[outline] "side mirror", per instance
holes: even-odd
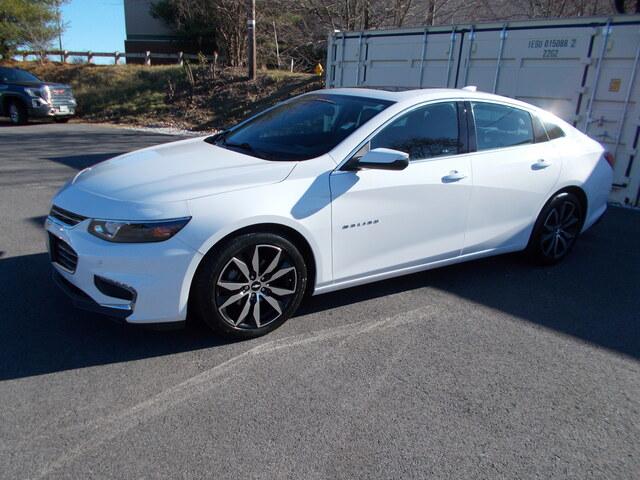
[[[377,148],[368,152],[364,155],[356,159],[353,159],[346,164],[347,170],[358,170],[363,168],[368,169],[391,170],[404,170],[409,164],[409,154],[396,150],[384,148]]]

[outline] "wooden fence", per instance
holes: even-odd
[[[61,62],[66,63],[72,58],[86,58],[86,63],[93,63],[93,59],[97,57],[108,58],[114,58],[113,63],[117,65],[124,59],[132,59],[141,60],[144,65],[152,65],[152,60],[163,60],[162,64],[173,63],[182,65],[185,60],[198,60],[205,57],[208,61],[217,62],[217,55],[209,56],[193,54],[189,54],[181,52],[175,53],[157,53],[148,51],[141,53],[105,52],[54,50],[48,50],[44,51],[20,51],[16,53],[16,57],[22,57],[23,62],[30,56],[41,58],[53,56],[58,56]]]

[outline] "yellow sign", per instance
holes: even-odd
[[[618,92],[620,91],[621,83],[621,79],[617,78],[615,78],[610,80],[609,87],[609,91],[612,92]]]
[[[321,64],[319,63],[315,66],[314,70],[315,74],[319,76],[321,76],[324,71],[324,70]]]

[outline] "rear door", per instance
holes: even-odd
[[[516,250],[526,246],[532,226],[543,204],[551,193],[560,173],[562,160],[549,143],[538,119],[526,110],[498,103],[484,102],[471,102],[469,109],[472,113],[476,152],[470,156],[474,182],[471,197],[464,254],[496,249]]]

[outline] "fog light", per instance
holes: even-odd
[[[137,295],[136,291],[131,287],[116,281],[95,275],[94,278],[94,283],[97,289],[102,293],[107,296],[129,301],[129,302],[134,303]]]

